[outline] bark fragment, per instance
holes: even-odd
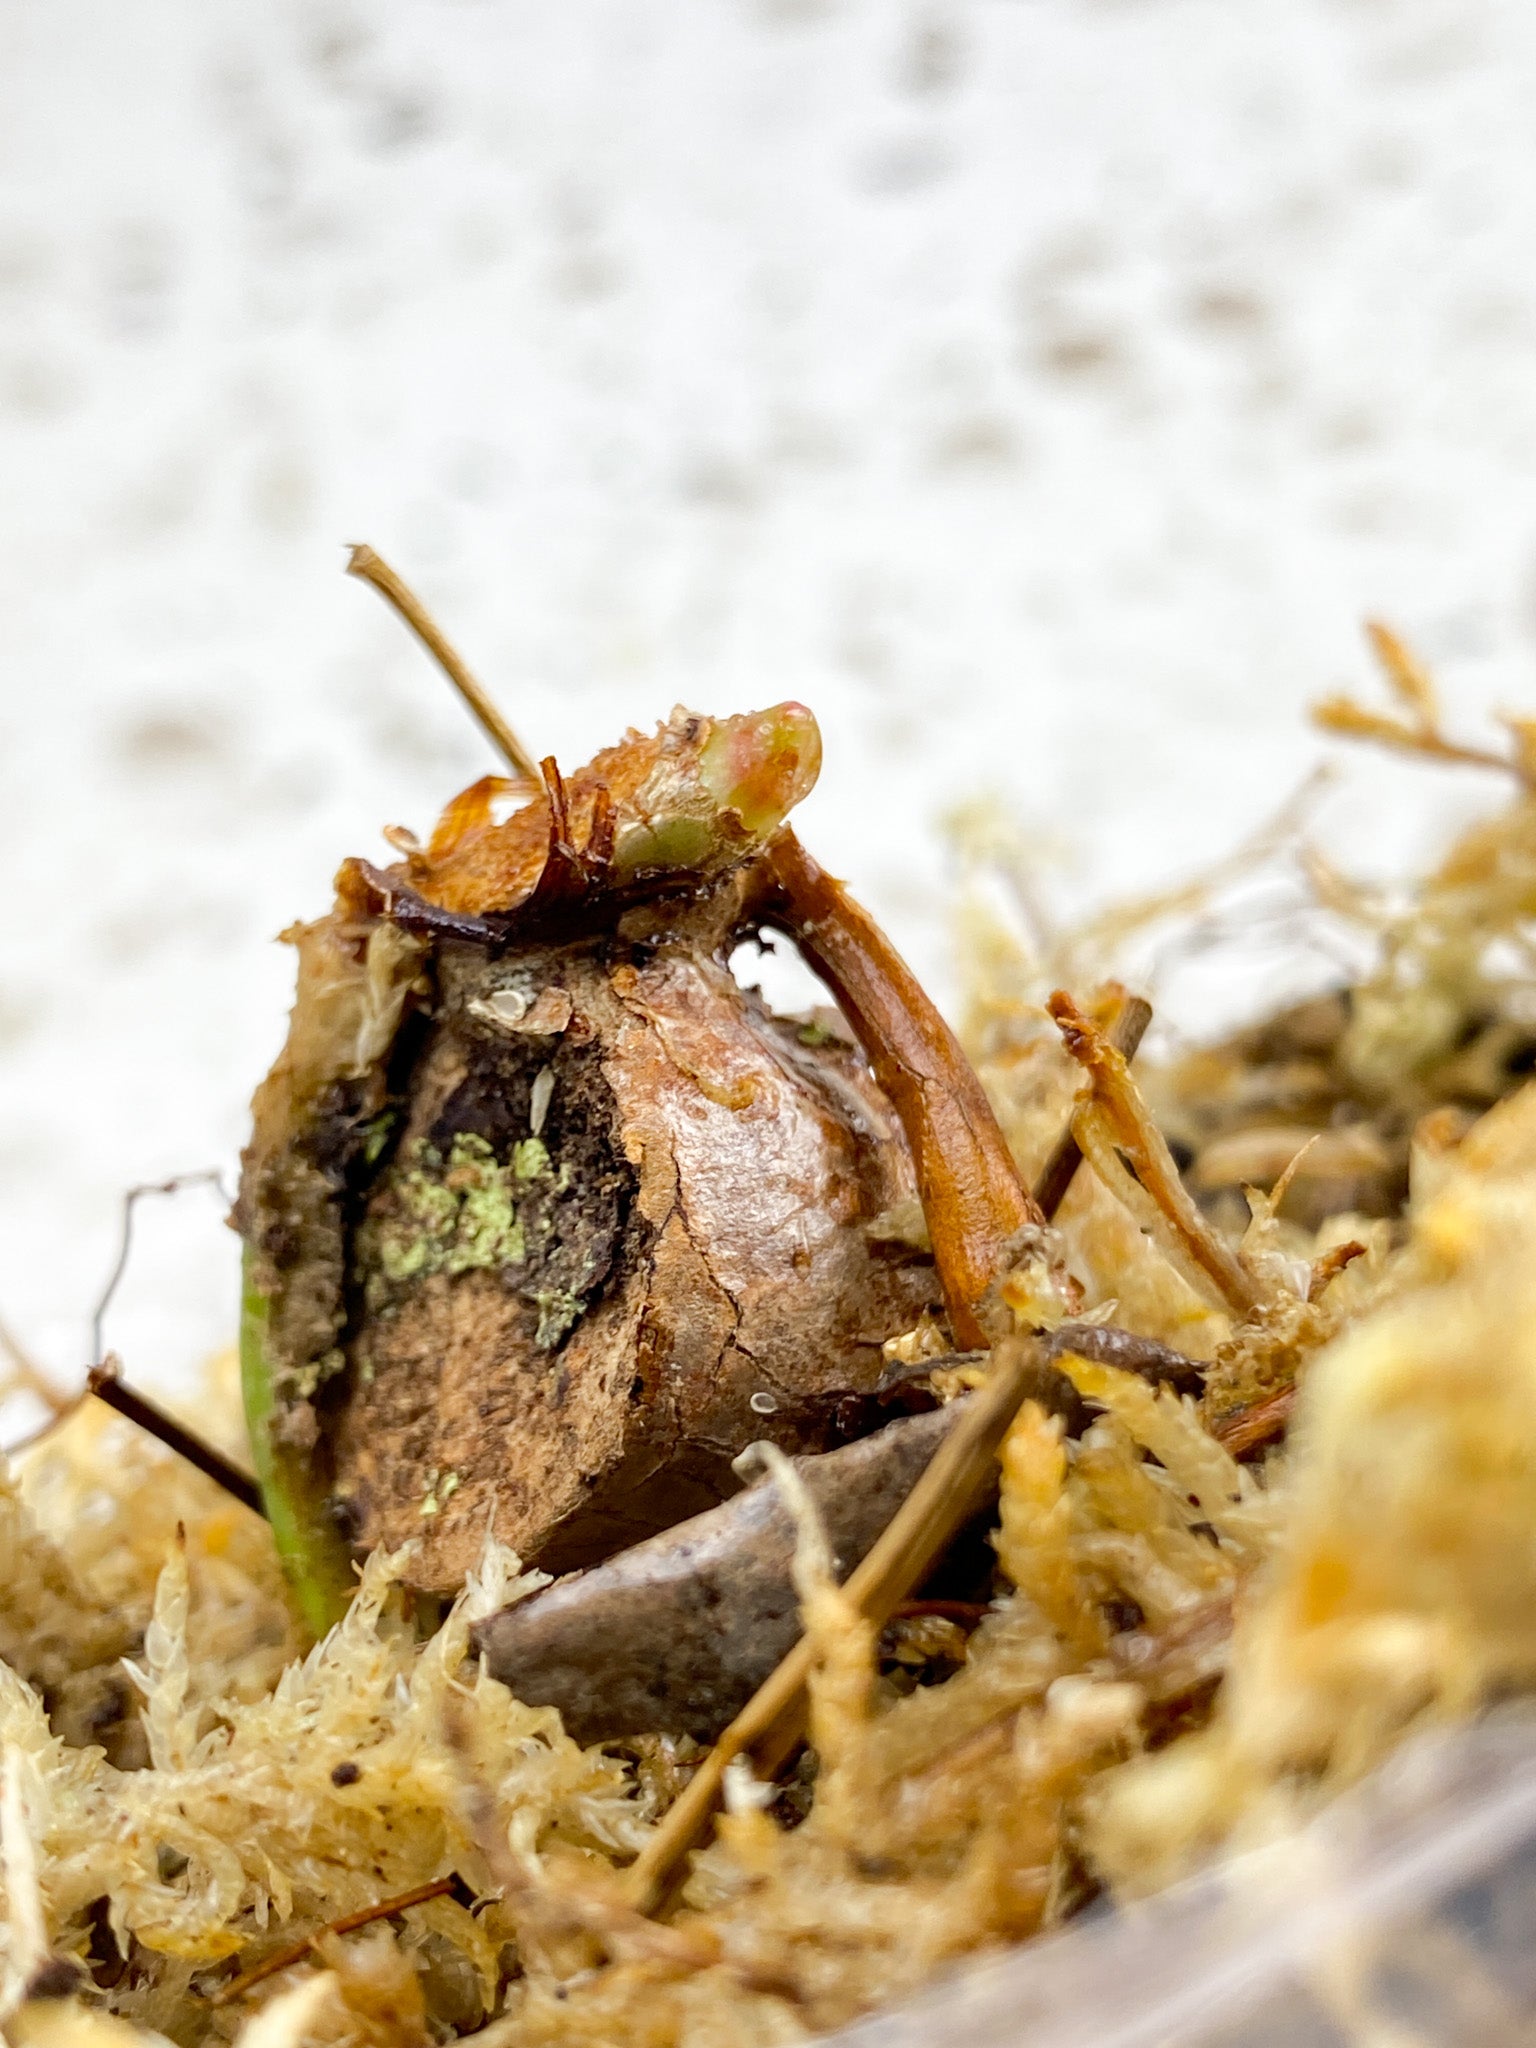
[[[777,1485],[765,1478],[735,1498],[624,1552],[588,1573],[573,1575],[488,1619],[475,1631],[474,1646],[492,1672],[529,1704],[559,1706],[568,1731],[582,1743],[644,1732],[713,1740],[766,1679],[801,1631],[791,1573],[796,1529]],[[955,1420],[958,1404],[899,1419],[875,1434],[831,1452],[794,1461],[823,1517],[840,1579],[865,1555]]]
[[[572,1575],[487,1619],[475,1632],[474,1645],[492,1672],[527,1703],[559,1707],[569,1731],[585,1743],[631,1734],[689,1735],[712,1742],[766,1680],[801,1632],[791,1569],[796,1531],[777,1486],[761,1480],[748,1491],[618,1554],[593,1570]],[[849,1446],[794,1461],[824,1521],[840,1580],[865,1556],[965,1408],[964,1397],[936,1410],[902,1417]],[[1069,1435],[1079,1435],[1093,1413],[1052,1358],[1072,1351],[1187,1391],[1198,1385],[1198,1366],[1166,1347],[1119,1328],[1069,1323],[1041,1341],[1029,1396],[1063,1418]]]

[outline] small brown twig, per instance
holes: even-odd
[[[232,2002],[269,1977],[303,1960],[326,1935],[344,1935],[460,1889],[462,1881],[454,1874],[421,1885],[332,1920],[232,1979],[213,1994],[209,2005],[216,2007]]]
[[[976,1508],[990,1478],[997,1451],[1017,1409],[1036,1384],[1041,1352],[1037,1340],[1014,1336],[994,1349],[989,1376],[870,1551],[845,1582],[842,1593],[853,1609],[879,1627],[918,1584]],[[680,1882],[685,1859],[709,1831],[722,1797],[726,1768],[736,1757],[747,1755],[759,1777],[771,1777],[801,1738],[806,1724],[806,1686],[816,1658],[811,1638],[803,1635],[712,1748],[628,1874],[626,1888],[631,1905],[649,1915],[663,1911]]]
[[[539,770],[532,756],[411,589],[369,545],[361,544],[351,547],[346,571],[371,584],[406,622],[442,668],[473,716],[518,776],[538,789],[541,785]]]
[[[723,1965],[750,1988],[792,1998],[799,1994],[783,1973],[724,1956],[718,1935],[701,1927],[673,1928],[656,1923],[623,1899],[599,1896],[573,1885],[554,1886],[514,1856],[496,1817],[493,1798],[476,1759],[463,1698],[451,1694],[444,1707],[443,1732],[460,1777],[462,1810],[473,1840],[505,1905],[548,1933],[581,1933],[595,1938],[613,1961],[624,1957],[642,1962],[655,1974],[680,1976]]]
[[[1236,1460],[1246,1458],[1281,1435],[1289,1422],[1299,1390],[1294,1381],[1208,1425],[1212,1435]]]
[[[1176,1164],[1130,1073],[1126,1058],[1062,990],[1049,997],[1048,1009],[1060,1028],[1067,1051],[1084,1069],[1091,1085],[1091,1110],[1103,1115],[1116,1148],[1126,1157],[1132,1173],[1163,1216],[1178,1247],[1190,1264],[1210,1281],[1236,1314],[1247,1317],[1259,1305],[1260,1289],[1236,1255],[1210,1227],[1181,1180]]]
[[[1084,1158],[1070,1120],[1038,1175],[1033,1192],[1036,1203],[1047,1220],[1054,1218]],[[1127,995],[1118,1009],[1106,1035],[1106,1041],[1128,1062],[1133,1059],[1152,1017],[1152,1006],[1143,997]]]
[[[1313,1262],[1307,1286],[1306,1298],[1309,1303],[1317,1300],[1336,1277],[1358,1258],[1366,1254],[1367,1246],[1357,1240],[1352,1239],[1332,1247]]]
[[[121,1383],[119,1361],[111,1355],[89,1370],[86,1390],[157,1439],[211,1479],[258,1516],[265,1513],[258,1483],[209,1443],[195,1435],[156,1404]]]
[[[106,1316],[126,1272],[132,1248],[134,1223],[138,1203],[147,1197],[177,1194],[190,1187],[212,1186],[227,1203],[229,1198],[219,1168],[209,1168],[178,1174],[160,1183],[140,1184],[128,1189],[123,1198],[118,1251],[114,1265],[92,1312],[91,1354],[92,1362],[99,1363],[107,1354],[105,1335]]]

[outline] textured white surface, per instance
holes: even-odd
[[[1383,610],[1435,658],[1458,705],[1528,702],[1536,604],[1536,12],[1514,0],[566,0],[6,1],[0,22],[0,853],[7,877],[0,1011],[0,1308],[60,1375],[75,1373],[126,1183],[234,1155],[250,1088],[278,1041],[290,970],[271,933],[322,904],[339,855],[377,849],[381,821],[421,823],[487,760],[468,723],[373,596],[339,576],[341,541],[367,537],[417,582],[533,744],[572,761],[678,699],[726,710],[798,694],[823,718],[829,765],[803,828],[943,986],[950,898],[935,818],[980,780],[1064,849],[1077,893],[1147,883],[1220,851],[1287,791],[1317,751],[1299,713],[1318,688],[1363,675],[1357,618]],[[155,1218],[113,1334],[136,1373],[174,1375],[229,1327],[234,1250],[192,1195],[184,1219]],[[1335,825],[1347,850],[1388,861],[1430,804],[1481,795],[1362,765]]]

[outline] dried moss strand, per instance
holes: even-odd
[[[498,1821],[493,1796],[476,1761],[471,1726],[462,1698],[451,1696],[444,1703],[443,1737],[461,1778],[463,1816],[504,1904],[548,1934],[586,1934],[599,1940],[612,1961],[628,1951],[664,1974],[683,1974],[720,1965],[724,1959],[718,1938],[705,1930],[663,1928],[621,1900],[593,1895],[569,1884],[556,1888],[513,1854],[505,1829]],[[754,1973],[729,1965],[751,1981]],[[778,1979],[772,1988],[784,1989]]]
[[[1370,741],[1389,748],[1453,764],[1483,767],[1523,777],[1521,762],[1488,750],[1452,741],[1436,730],[1420,730],[1384,714],[1374,713],[1347,696],[1337,696],[1317,702],[1312,713],[1314,724],[1339,737]]]
[[[455,1891],[463,1882],[454,1874],[421,1885],[335,1919],[249,1969],[218,1990],[209,2002],[216,2007],[232,2002],[269,1977],[303,1960],[326,1935],[343,1935]]]
[[[986,1384],[966,1403],[966,1412],[938,1450],[887,1527],[841,1590],[851,1608],[878,1628],[926,1575],[978,1505],[1012,1417],[1035,1384],[1042,1351],[1036,1339],[1015,1337],[997,1346]],[[803,1635],[717,1742],[628,1873],[628,1902],[646,1914],[664,1910],[681,1882],[686,1857],[706,1837],[722,1798],[726,1768],[736,1757],[748,1754],[759,1777],[771,1777],[803,1735],[806,1723],[806,1687],[815,1658],[811,1640]]]
[[[1083,1160],[1083,1154],[1070,1120],[1038,1176],[1033,1192],[1036,1203],[1047,1220],[1053,1219],[1068,1191]],[[1128,1062],[1133,1059],[1152,1017],[1152,1007],[1143,997],[1128,995],[1119,1008],[1106,1035],[1106,1041]]]
[[[102,1364],[92,1368],[88,1376],[88,1392],[156,1438],[256,1514],[266,1514],[257,1482],[211,1445],[191,1432],[157,1405],[121,1383],[117,1358],[109,1354]]]
[[[38,1364],[5,1323],[0,1320],[0,1351],[9,1363],[10,1377],[14,1384],[33,1394],[46,1405],[54,1419],[60,1419],[73,1405],[72,1398],[56,1389]]]
[[[1400,718],[1371,711],[1346,694],[1335,695],[1312,706],[1313,724],[1338,736],[1369,741],[1397,750],[1453,764],[1489,768],[1511,773],[1530,786],[1532,762],[1518,727],[1514,733],[1516,745],[1509,756],[1451,740],[1443,731],[1431,677],[1425,667],[1395,632],[1378,621],[1367,621],[1365,631],[1390,688],[1404,706],[1406,715]]]
[[[1057,990],[1046,1007],[1060,1029],[1067,1052],[1083,1067],[1091,1086],[1088,1114],[1099,1113],[1142,1187],[1161,1212],[1186,1258],[1213,1283],[1232,1311],[1242,1318],[1251,1314],[1260,1302],[1260,1289],[1236,1255],[1211,1228],[1182,1183],[1175,1163],[1130,1073],[1125,1057],[1063,991]]]
[[[385,561],[367,544],[351,547],[346,571],[371,584],[402,617],[439,664],[480,726],[519,777],[537,787],[542,786],[539,770],[533,758],[414,593]]]

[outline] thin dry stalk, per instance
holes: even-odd
[[[1294,1408],[1298,1392],[1297,1384],[1292,1382],[1208,1425],[1212,1435],[1233,1458],[1242,1459],[1275,1440],[1285,1431]]]
[[[539,789],[542,785],[538,766],[480,683],[476,679],[421,602],[399,576],[371,547],[361,543],[351,549],[346,571],[373,585],[402,617],[439,664],[478,723],[519,777]]]
[[[147,1398],[124,1385],[119,1378],[120,1361],[111,1353],[88,1374],[87,1391],[153,1436],[215,1482],[258,1516],[265,1513],[259,1486],[254,1478]]]
[[[990,1479],[997,1451],[1017,1410],[1034,1385],[1041,1349],[1032,1338],[1014,1337],[996,1347],[988,1377],[876,1543],[844,1585],[843,1594],[855,1611],[880,1626],[923,1578],[977,1506]],[[806,1723],[806,1687],[815,1656],[810,1639],[802,1637],[716,1743],[629,1872],[626,1887],[630,1904],[648,1915],[663,1911],[678,1887],[686,1857],[706,1837],[722,1799],[726,1768],[737,1756],[748,1755],[759,1778],[770,1778],[802,1737]]]
[[[9,1363],[9,1378],[13,1385],[32,1393],[48,1407],[55,1420],[59,1419],[73,1404],[73,1398],[56,1389],[40,1367],[8,1327],[0,1321],[0,1349]]]
[[[220,2007],[233,2001],[271,1976],[301,1961],[328,1935],[343,1935],[455,1891],[462,1881],[451,1875],[421,1885],[332,1920],[233,1979],[213,1994],[209,2004]]]
[[[1158,1207],[1186,1260],[1213,1284],[1236,1314],[1248,1317],[1261,1301],[1258,1286],[1236,1255],[1210,1227],[1182,1182],[1176,1165],[1142,1098],[1123,1053],[1083,1014],[1065,991],[1058,990],[1050,997],[1047,1008],[1060,1029],[1067,1051],[1084,1068],[1092,1093],[1078,1115],[1097,1112],[1143,1190]]]
[[[1054,1218],[1084,1158],[1070,1119],[1038,1176],[1033,1192],[1036,1203],[1047,1220]],[[1128,1062],[1133,1059],[1152,1017],[1152,1007],[1143,997],[1127,995],[1121,1004],[1107,1033],[1107,1042]]]

